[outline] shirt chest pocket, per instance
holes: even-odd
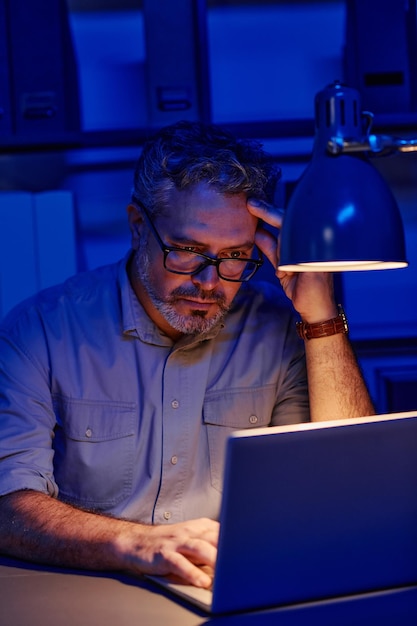
[[[221,490],[223,477],[225,449],[227,439],[232,431],[253,428],[265,427],[270,425],[274,405],[276,400],[276,390],[274,384],[259,388],[246,390],[241,389],[232,391],[207,394],[203,409],[203,420],[206,430],[210,466],[211,482],[216,489]]]
[[[54,471],[61,498],[73,504],[97,510],[108,510],[131,494],[133,477],[135,420],[136,408],[132,403],[95,403],[60,399],[56,404],[57,424],[54,443]]]

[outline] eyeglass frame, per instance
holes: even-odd
[[[195,275],[199,273],[208,266],[215,265],[218,277],[229,282],[248,282],[256,273],[264,263],[263,255],[261,250],[255,245],[254,247],[258,250],[259,259],[248,258],[247,261],[255,264],[255,268],[253,272],[243,279],[235,279],[224,277],[219,270],[220,263],[224,261],[232,261],[235,259],[228,257],[221,257],[213,258],[203,253],[197,252],[174,246],[169,246],[164,243],[157,230],[144,204],[140,201],[135,199],[134,202],[143,212],[147,222],[161,250],[164,254],[164,268],[171,273],[181,275]],[[205,258],[205,260],[195,271],[185,272],[171,269],[166,266],[166,261],[170,252],[184,252]],[[234,260],[242,262],[244,259],[237,258]]]

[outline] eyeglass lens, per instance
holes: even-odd
[[[205,257],[191,251],[181,250],[171,250],[166,254],[165,265],[166,269],[176,272],[180,272],[186,274],[190,274],[194,273],[210,264],[210,261]],[[219,275],[225,279],[234,280],[241,280],[251,276],[256,271],[258,264],[254,261],[235,258],[217,260],[213,263],[217,266]]]

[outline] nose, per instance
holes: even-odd
[[[191,276],[193,284],[200,286],[207,291],[214,289],[218,285],[219,281],[219,276],[217,272],[216,266],[212,265],[208,265],[199,272]]]

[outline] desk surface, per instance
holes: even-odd
[[[386,593],[371,594],[355,599],[331,601],[236,616],[210,618],[172,598],[150,583],[121,575],[61,570],[33,565],[0,557],[0,626],[118,626],[158,626],[164,624],[171,626],[275,626],[333,626],[336,622],[340,626],[415,626],[417,622],[417,586]]]
[[[0,558],[0,626],[7,626],[105,626],[157,626],[161,624],[188,626],[197,626],[206,620],[197,612],[192,611],[166,597],[148,583],[132,578],[108,574],[52,569]]]

